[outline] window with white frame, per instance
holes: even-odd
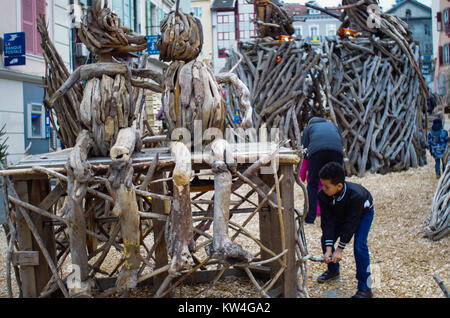
[[[337,35],[336,34],[337,29],[335,24],[327,24],[326,27],[326,34],[329,36]]]
[[[192,7],[192,9],[194,16],[200,19],[201,17],[202,19],[202,7]]]
[[[310,25],[309,34],[310,32],[310,37],[314,37],[319,36],[319,27],[316,25],[312,25],[311,27]]]
[[[450,64],[450,45],[448,44],[444,46],[444,58],[443,62],[445,62],[442,64],[446,65]]]
[[[237,39],[241,41],[245,40],[249,40],[255,35],[256,31],[255,24],[251,21],[256,18],[254,13],[239,13],[238,18],[239,38]]]
[[[296,21],[294,22],[293,23],[294,32],[295,36],[300,37],[304,36],[303,35],[303,27],[301,23]]]

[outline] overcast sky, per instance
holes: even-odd
[[[340,0],[316,0],[316,2],[320,5],[324,7],[326,6],[330,7],[331,6],[336,6],[340,5],[342,1]],[[389,9],[395,4],[395,0],[379,0],[380,5],[384,11]],[[305,3],[310,0],[284,0],[285,3],[296,3],[305,4]],[[419,0],[417,1],[431,7],[432,0]]]

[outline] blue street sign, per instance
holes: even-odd
[[[26,60],[25,56],[5,56],[4,59],[4,65],[7,66],[13,66],[24,65],[26,64]]]
[[[148,35],[147,38],[147,53],[151,55],[155,54],[159,54],[160,52],[156,47],[156,43],[159,38],[161,38],[161,35]]]
[[[25,33],[23,32],[18,32],[14,33],[5,33],[4,36],[4,56],[14,56],[25,55]]]

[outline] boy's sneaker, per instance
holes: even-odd
[[[371,290],[358,290],[357,293],[351,298],[373,298],[373,294]]]
[[[304,223],[310,225],[314,224],[315,220],[315,218],[316,217],[312,216],[313,217],[309,216],[309,212],[308,214],[305,218]]]
[[[327,270],[321,275],[317,278],[317,280],[319,283],[323,283],[335,280],[339,278],[340,274],[340,272],[338,271],[334,271],[332,272]]]

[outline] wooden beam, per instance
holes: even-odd
[[[167,246],[164,233],[165,231],[165,221],[153,220],[153,226],[154,240],[156,241],[160,233],[163,232],[162,237],[159,244],[155,249],[155,267],[159,268],[163,267],[168,264]],[[160,211],[167,215],[168,215],[170,208],[170,203],[167,201],[154,198],[152,201],[152,210],[156,211]],[[166,194],[165,184],[163,181],[158,183],[150,184],[150,188],[152,192],[162,194]],[[154,282],[155,290],[157,290],[164,280],[167,275],[167,272],[154,277]],[[154,179],[159,179],[164,178],[164,172],[158,170],[154,175]]]
[[[283,207],[283,220],[285,239],[286,248],[288,251],[286,255],[286,268],[283,274],[284,296],[286,298],[296,298],[297,274],[295,264],[295,223],[294,200],[294,184],[293,167],[290,165],[280,165],[280,173],[285,177],[280,181],[281,192],[283,195],[283,199],[282,203]]]
[[[20,266],[19,268],[20,276],[22,284],[20,288],[22,292],[22,296],[25,298],[36,298],[38,294],[36,288],[36,280],[34,268],[29,266]],[[18,243],[20,251],[33,251],[33,241],[31,232],[27,225],[25,220],[21,213],[16,213],[17,237]],[[15,188],[17,193],[21,200],[27,202],[29,201],[28,182],[24,181],[15,182]]]
[[[39,264],[39,252],[37,251],[17,251],[12,254],[12,262],[14,266],[38,266]]]

